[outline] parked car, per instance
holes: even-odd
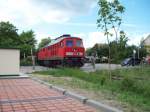
[[[130,57],[132,58],[127,58],[121,62],[121,65],[124,66],[132,66],[139,65],[141,61],[141,59],[137,58]]]

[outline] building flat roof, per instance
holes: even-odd
[[[0,49],[4,49],[15,50],[21,50],[18,48],[0,48]]]

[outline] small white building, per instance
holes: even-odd
[[[149,34],[146,38],[146,39],[143,40],[143,45],[146,49],[149,54],[150,54],[150,36]]]
[[[20,63],[20,50],[18,49],[5,49],[1,48],[3,49],[0,48],[0,75],[19,75]]]

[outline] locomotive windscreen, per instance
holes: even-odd
[[[66,43],[67,48],[68,47],[72,47],[73,45],[73,40],[67,40]]]
[[[82,40],[77,40],[76,42],[76,46],[79,47],[83,47],[82,42]]]

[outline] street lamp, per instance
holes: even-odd
[[[135,58],[136,50],[134,48],[133,53],[133,63],[134,61],[133,65],[135,65]]]

